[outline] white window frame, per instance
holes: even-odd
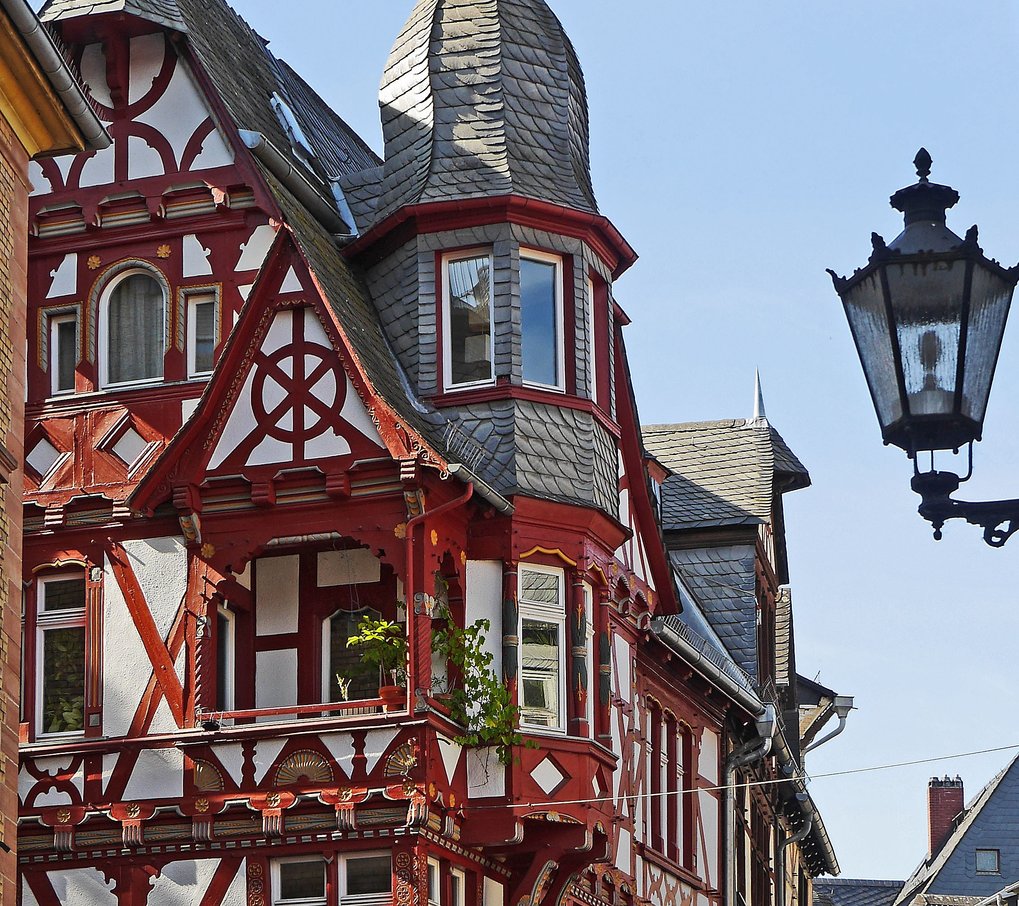
[[[467,879],[466,872],[462,869],[453,866],[450,871],[451,881],[450,892],[451,890],[451,902],[448,906],[466,906],[466,887]],[[451,883],[455,879],[457,884]],[[456,894],[458,889],[459,895]]]
[[[89,671],[87,638],[83,640],[84,673],[83,678],[83,727],[79,730],[48,733],[43,728],[43,711],[45,695],[44,678],[44,636],[47,631],[82,627],[87,635],[87,597],[81,608],[54,611],[49,614],[44,610],[45,588],[47,584],[85,576],[84,568],[51,573],[36,578],[35,625],[34,629],[35,659],[35,698],[33,719],[36,739],[81,738],[85,732],[84,707],[84,694]]]
[[[481,247],[444,254],[440,258],[442,296],[443,392],[456,392],[476,388],[495,385],[495,306],[494,253],[490,247]],[[484,380],[459,383],[454,383],[452,377],[452,353],[451,334],[452,322],[450,302],[449,264],[468,259],[487,257],[489,262],[490,288],[489,336],[490,377]]]
[[[429,857],[427,860],[427,878],[428,882],[427,899],[429,906],[441,906],[442,902],[442,880],[441,863],[436,859]]]
[[[989,847],[977,847],[975,850],[975,870],[978,875],[986,876],[1001,875],[1001,858],[1000,849]],[[979,860],[979,856],[984,853],[993,854],[995,859],[995,869],[989,870],[980,868],[978,864]]]
[[[520,261],[529,260],[554,265],[555,269],[554,285],[555,297],[556,354],[556,384],[548,384],[522,379],[524,386],[565,393],[565,327],[563,273],[563,256],[534,249],[521,247],[520,252]],[[523,348],[523,334],[521,325],[521,351]]]
[[[221,691],[224,704],[224,710],[229,711],[235,708],[236,678],[236,615],[232,610],[220,604],[217,609],[217,625],[216,629],[217,655],[217,698]],[[219,655],[220,645],[218,620],[220,616],[225,617],[227,634],[226,649],[227,659],[222,671],[225,681],[223,690],[218,689],[218,677],[220,672]]]
[[[165,283],[155,272],[143,267],[131,267],[119,272],[104,286],[99,298],[98,339],[100,389],[115,389],[148,386],[165,381],[165,358],[167,350],[167,327],[169,315],[169,300]],[[111,382],[108,375],[109,357],[109,304],[116,287],[125,280],[134,275],[142,275],[150,278],[159,286],[163,301],[160,342],[163,350],[163,362],[158,376],[131,381]]]
[[[214,290],[190,291],[186,296],[186,344],[187,376],[189,380],[205,378],[211,375],[214,369],[214,364],[207,370],[199,370],[196,363],[197,353],[197,319],[194,313],[198,305],[208,304],[213,306],[213,357],[220,338],[220,310],[218,294]]]
[[[339,856],[338,874],[339,886],[338,900],[339,906],[390,906],[393,900],[392,869],[392,852],[384,850],[380,851],[372,850],[361,852],[352,852]],[[390,858],[390,890],[383,893],[351,895],[347,893],[349,870],[349,863],[360,859],[381,857],[383,856]]]
[[[598,386],[597,351],[595,337],[596,330],[595,307],[595,285],[592,277],[588,276],[586,281],[587,303],[588,351],[589,375],[589,397],[593,403],[598,404]]]
[[[518,610],[519,668],[520,724],[531,732],[561,735],[566,733],[566,651],[567,645],[566,626],[565,573],[563,569],[535,564],[520,564],[518,568]],[[533,620],[556,625],[558,629],[558,694],[556,724],[552,726],[528,723],[524,711],[523,623],[525,619]],[[554,607],[526,601],[523,596],[524,574],[529,571],[557,576],[559,585],[559,603]]]
[[[326,859],[319,856],[273,859],[271,867],[272,906],[325,906],[328,902],[328,872]],[[324,890],[322,897],[307,897],[296,899],[290,898],[281,900],[281,866],[285,864],[308,863],[312,862],[319,863],[323,866]]]
[[[47,367],[49,371],[51,396],[63,396],[75,393],[73,374],[71,388],[58,388],[60,348],[58,327],[62,324],[71,323],[75,324],[75,369],[80,357],[81,340],[78,313],[74,310],[61,310],[48,315],[47,320],[48,341],[47,348]]]

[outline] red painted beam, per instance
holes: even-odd
[[[185,722],[183,706],[183,688],[178,678],[170,654],[159,633],[140,586],[130,565],[126,551],[118,542],[111,542],[109,553],[111,567],[154,670],[155,677],[177,725],[183,729]]]

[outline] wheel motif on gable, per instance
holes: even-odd
[[[305,340],[303,334],[298,334],[295,344],[281,348],[268,355],[257,355],[252,397],[253,411],[264,435],[283,442],[301,445],[323,434],[333,426],[346,397],[346,383],[337,380],[331,349]],[[266,399],[273,399],[281,392],[284,397],[267,410]]]

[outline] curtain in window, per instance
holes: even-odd
[[[163,372],[164,338],[164,300],[162,288],[155,279],[144,274],[131,274],[115,286],[108,303],[108,321],[107,374],[109,383],[115,384],[161,377]]]

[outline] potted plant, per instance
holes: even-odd
[[[347,638],[347,647],[357,650],[366,669],[376,669],[379,676],[379,696],[385,703],[386,710],[397,710],[404,703],[407,648],[403,625],[384,619],[376,619],[366,613],[359,622],[356,634]]]

